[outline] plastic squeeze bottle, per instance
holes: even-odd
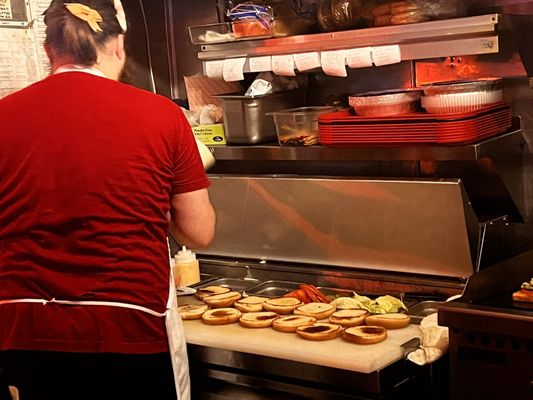
[[[177,252],[174,258],[175,259],[175,263],[173,267],[173,273],[176,286],[185,287],[200,281],[199,263],[196,257],[195,253],[183,246],[181,250]]]

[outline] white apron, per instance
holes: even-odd
[[[130,309],[140,311],[155,316],[165,318],[165,322],[176,390],[178,400],[190,400],[190,385],[188,361],[186,347],[186,342],[183,333],[183,328],[181,318],[178,311],[177,298],[174,285],[172,272],[170,272],[170,283],[169,296],[166,307],[165,313],[159,313],[146,307],[128,303],[104,301],[70,301],[54,299],[49,300],[33,298],[4,300],[0,301],[0,305],[18,303],[39,303],[43,305],[52,304],[84,306],[106,306]]]

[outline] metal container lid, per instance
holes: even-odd
[[[484,78],[473,80],[461,80],[441,82],[420,86],[426,96],[431,96],[449,94],[473,92],[495,91],[502,88],[503,80],[502,78],[496,78],[492,77],[490,78]]]
[[[269,112],[265,114],[268,115],[308,115],[319,114],[324,113],[329,111],[333,112],[339,109],[339,107],[331,106],[307,106],[305,107],[300,107]]]
[[[352,107],[363,106],[375,106],[400,103],[411,102],[419,100],[422,92],[416,89],[404,89],[400,90],[377,91],[357,94],[349,96],[349,103]]]

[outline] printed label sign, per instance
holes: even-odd
[[[11,0],[0,0],[0,19],[13,19],[13,17],[11,5]]]

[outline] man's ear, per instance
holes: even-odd
[[[124,39],[125,38],[124,34],[119,34],[117,37],[117,41],[116,54],[119,60],[124,60],[126,56],[125,52]]]

